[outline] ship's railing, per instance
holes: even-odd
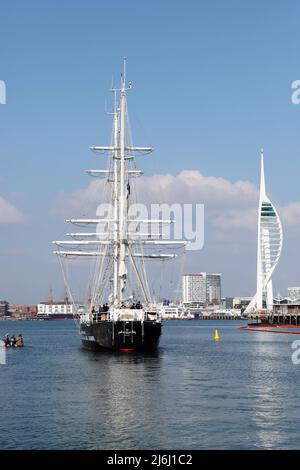
[[[160,312],[154,310],[132,309],[119,309],[113,308],[106,312],[93,313],[91,316],[93,324],[101,321],[111,320],[116,321],[160,321],[161,317]],[[88,319],[90,320],[90,316]]]
[[[90,322],[90,318],[89,314],[85,313],[84,314],[80,314],[80,323],[88,323]]]
[[[93,323],[98,323],[96,322],[107,320],[109,317],[109,313],[107,312],[103,312],[99,313],[95,313],[91,315]]]

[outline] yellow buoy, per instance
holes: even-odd
[[[220,339],[218,331],[218,329],[216,329],[215,332],[214,339],[215,341],[219,341]]]

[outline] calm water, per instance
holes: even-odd
[[[239,322],[171,321],[165,324],[160,350],[157,354],[129,354],[95,353],[81,350],[76,328],[72,321],[54,322],[7,322],[0,322],[0,335],[21,333],[25,336],[26,348],[7,350],[7,365],[0,365],[0,449],[199,449],[203,448],[216,449],[226,448],[247,449],[297,448],[300,444],[300,367],[291,363],[291,343],[299,336],[238,331]],[[212,341],[215,326],[218,326],[221,339],[219,343]]]

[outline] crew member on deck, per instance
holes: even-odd
[[[91,311],[93,320],[94,322],[96,319],[96,315],[97,317],[95,307],[93,306]]]

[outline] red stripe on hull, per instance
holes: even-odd
[[[59,321],[70,320],[74,320],[74,318],[45,318],[42,320],[49,321]]]
[[[102,348],[95,346],[85,346],[83,344],[81,348],[85,350],[94,351],[98,351]]]
[[[273,329],[262,327],[240,327],[239,329],[248,331],[265,332],[281,334],[291,334],[298,335],[300,334],[300,330],[298,331],[280,331],[280,328],[282,327],[275,327],[279,329]]]

